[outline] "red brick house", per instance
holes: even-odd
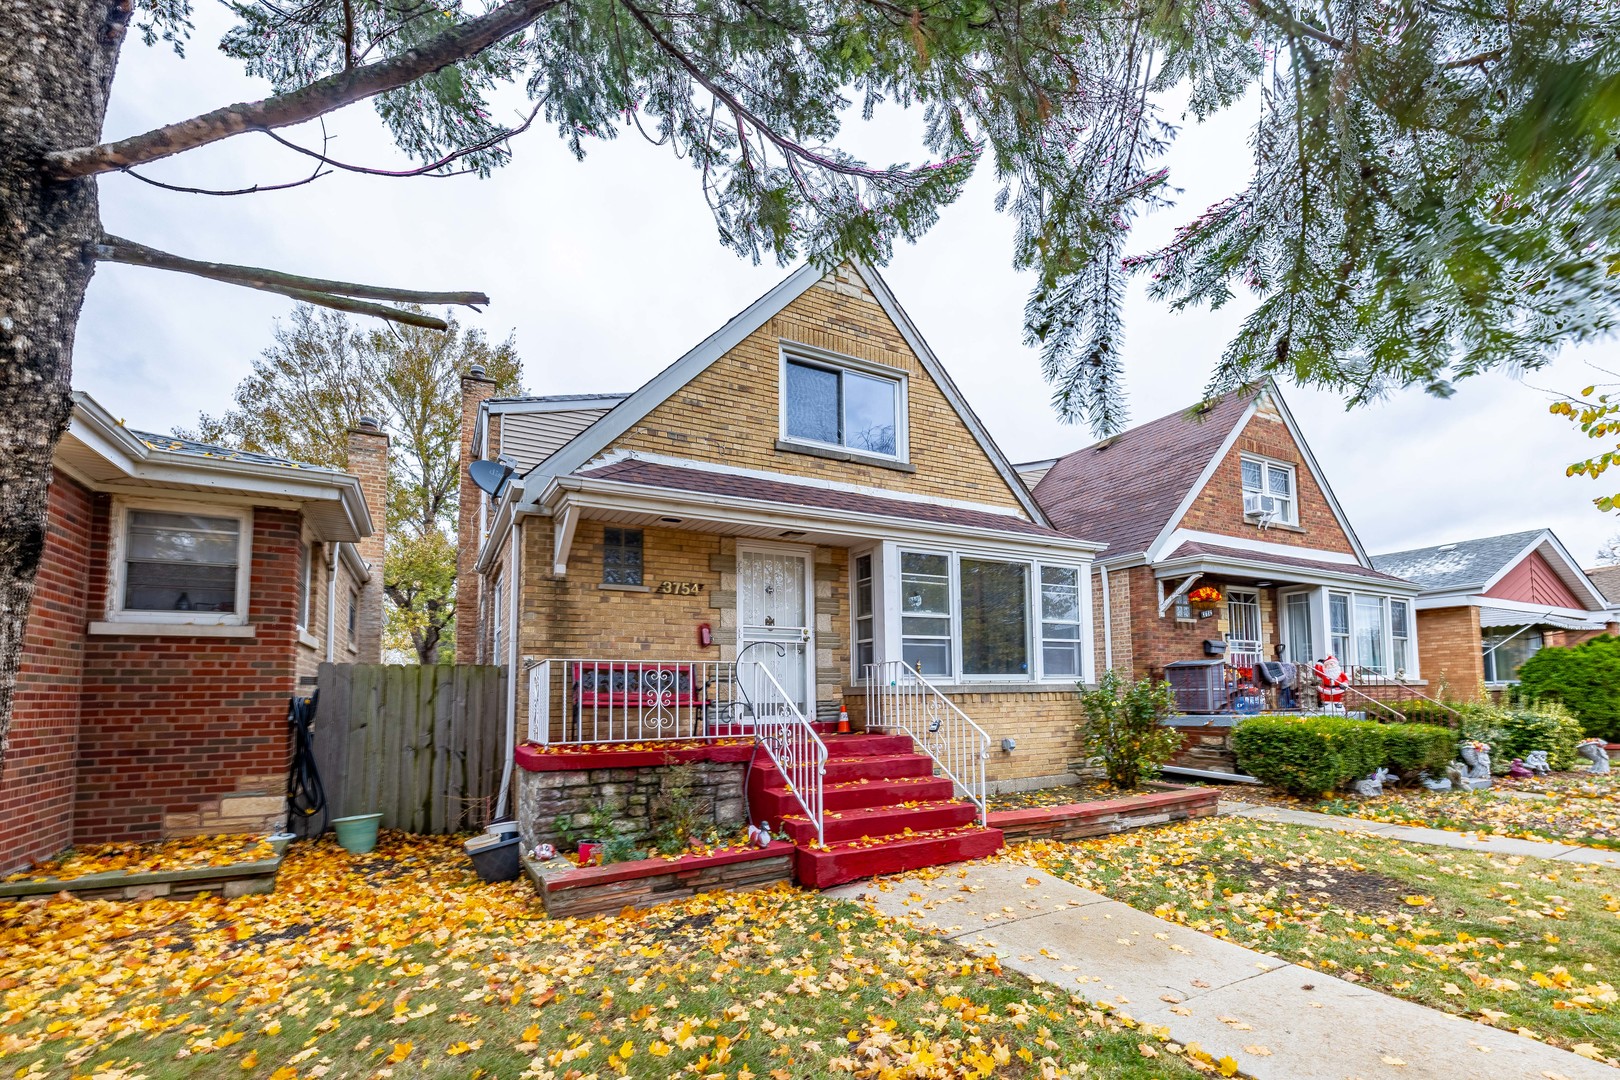
[[[1039,505],[1057,528],[1108,544],[1094,564],[1092,592],[1098,667],[1158,678],[1172,672],[1178,685],[1203,680],[1205,692],[1177,694],[1184,712],[1227,713],[1242,681],[1255,683],[1270,708],[1287,707],[1290,699],[1264,678],[1277,668],[1259,669],[1263,661],[1306,666],[1332,652],[1353,674],[1358,695],[1393,697],[1392,683],[1423,686],[1413,599],[1421,587],[1374,567],[1274,383],[1252,392],[1228,394],[1195,410],[1183,409],[1056,459],[1019,466]],[[1309,706],[1312,680],[1303,677],[1292,702]],[[1188,598],[1207,587],[1219,595],[1202,610]]]
[[[1444,686],[1446,696],[1469,701],[1517,682],[1518,667],[1544,645],[1570,645],[1619,629],[1613,603],[1550,530],[1540,529],[1454,542],[1374,556],[1375,566],[1423,586],[1414,606],[1422,640],[1421,661],[1430,682]]]
[[[81,391],[55,457],[48,528],[14,701],[10,746],[0,783],[0,872],[50,855],[75,842],[144,840],[179,834],[268,830],[282,824],[290,740],[285,719],[288,700],[322,661],[377,662],[381,652],[383,507],[388,437],[368,418],[350,432],[350,459],[356,475],[129,429]]]

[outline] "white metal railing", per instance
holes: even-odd
[[[822,788],[828,749],[796,702],[764,663],[756,661],[618,660],[553,657],[533,665],[529,671],[529,742],[556,746],[753,737],[765,748],[822,840],[824,833]]]
[[[748,686],[755,737],[783,775],[787,785],[814,826],[818,844],[824,840],[823,784],[828,754],[827,747],[796,703],[783,688],[770,669],[761,663],[738,664],[739,682]]]
[[[890,661],[865,666],[866,722],[869,729],[882,729],[907,734],[978,809],[981,824],[987,824],[986,763],[989,753],[989,736],[958,707],[905,661]]]

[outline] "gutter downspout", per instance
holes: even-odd
[[[1113,666],[1111,623],[1111,607],[1108,568],[1100,563],[1098,567],[1100,576],[1104,651],[1104,670],[1112,670]]]
[[[511,530],[510,551],[506,576],[509,590],[507,647],[508,679],[506,711],[506,747],[501,781],[494,812],[496,821],[504,818],[515,761],[517,685],[521,674],[519,668],[518,613],[518,599],[520,595],[520,538],[523,519],[514,513]]]
[[[335,609],[336,593],[336,568],[338,552],[337,543],[326,545],[328,586],[327,594],[326,645],[326,662],[334,662]]]

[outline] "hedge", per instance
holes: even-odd
[[[1405,781],[1415,780],[1419,772],[1426,770],[1437,778],[1457,756],[1458,735],[1449,727],[1423,723],[1395,723],[1384,725],[1385,757],[1389,767]]]
[[[1402,714],[1407,722],[1453,727],[1458,723],[1458,717],[1455,706],[1448,706],[1436,701],[1424,699],[1410,699],[1390,702],[1389,706]]]
[[[1333,716],[1289,717],[1262,716],[1244,720],[1233,730],[1232,743],[1240,768],[1264,783],[1303,798],[1316,798],[1352,781],[1369,776],[1385,763],[1385,724]]]
[[[1519,669],[1517,695],[1523,701],[1560,703],[1582,724],[1585,734],[1610,740],[1620,739],[1620,638],[1605,635],[1571,647],[1548,647],[1535,652]]]
[[[1544,750],[1548,752],[1550,766],[1556,770],[1572,770],[1580,760],[1574,748],[1583,736],[1582,724],[1567,710],[1555,702],[1544,702],[1529,706],[1505,707],[1476,703],[1460,706],[1464,716],[1459,732],[1460,738],[1487,742],[1491,747],[1493,773],[1506,774],[1513,759],[1524,759],[1531,751]]]

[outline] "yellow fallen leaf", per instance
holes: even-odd
[[[1384,1055],[1381,1059],[1384,1064],[1394,1067],[1404,1067],[1407,1063],[1401,1058],[1388,1055]]]
[[[395,1042],[392,1051],[387,1058],[387,1062],[396,1064],[404,1061],[412,1053],[413,1045],[411,1041]]]
[[[258,1054],[255,1048],[243,1056],[239,1063],[240,1068],[247,1070],[255,1068],[258,1063]]]
[[[446,1053],[451,1056],[459,1056],[471,1051],[472,1047],[466,1041],[457,1041],[446,1048]]]
[[[667,1044],[661,1041],[655,1041],[648,1047],[648,1052],[655,1057],[663,1057],[668,1055],[671,1051],[671,1047]]]
[[[234,1031],[227,1031],[214,1040],[214,1047],[221,1049],[228,1047],[239,1041],[243,1038],[243,1033]]]
[[[1217,1060],[1216,1064],[1220,1073],[1224,1077],[1232,1077],[1237,1074],[1239,1067],[1235,1059],[1230,1056],[1224,1056]]]
[[[1428,896],[1417,894],[1404,896],[1404,901],[1407,905],[1417,907],[1423,907],[1428,905],[1433,902],[1433,898]]]
[[[1593,1043],[1577,1043],[1570,1047],[1571,1051],[1581,1057],[1596,1061],[1604,1061],[1604,1056]]]
[[[1249,1054],[1262,1057],[1271,1056],[1272,1052],[1270,1049],[1262,1045],[1248,1045],[1243,1047],[1244,1051]]]
[[[618,1056],[625,1060],[629,1059],[635,1054],[635,1049],[631,1041],[627,1040],[619,1047]]]

